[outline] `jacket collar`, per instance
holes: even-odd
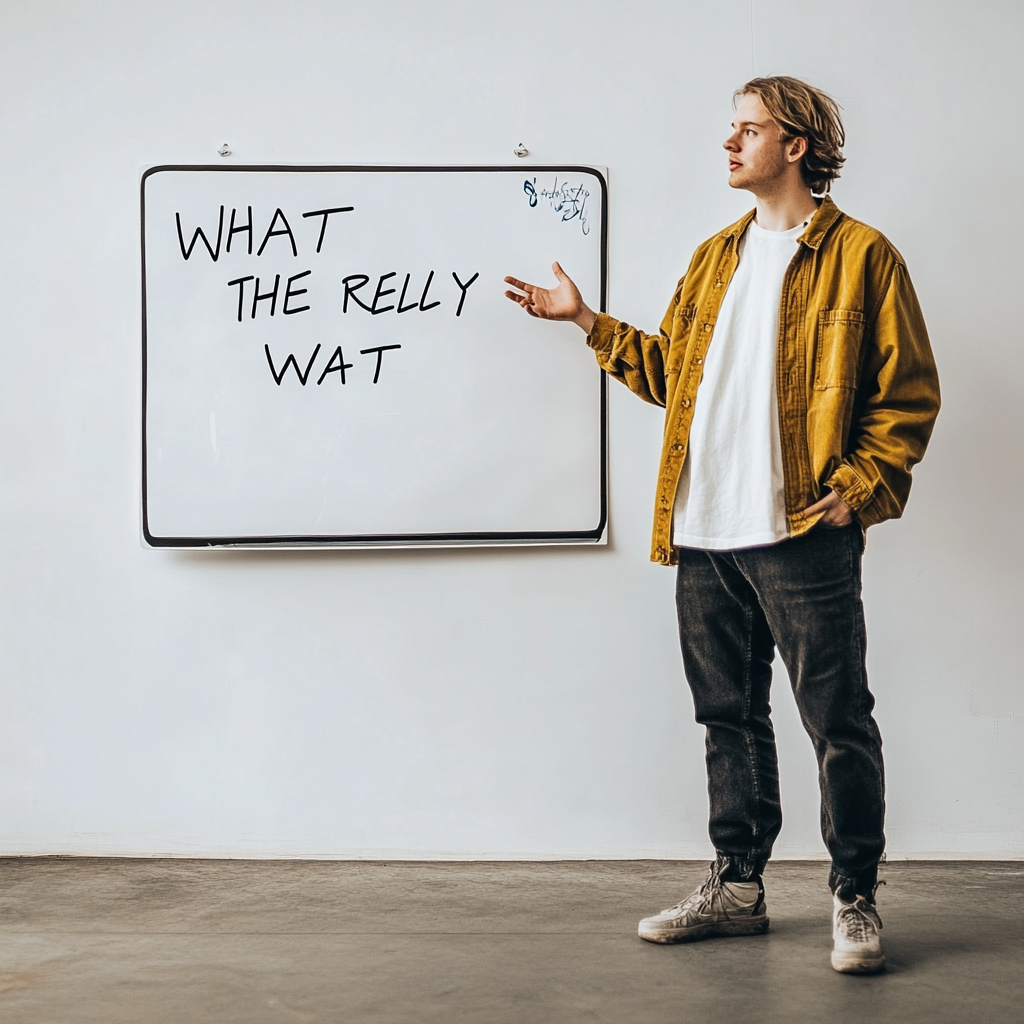
[[[738,239],[744,233],[756,214],[756,209],[750,211],[733,224],[728,227],[720,234],[723,239],[733,238]]]
[[[831,227],[842,214],[831,198],[827,194],[823,199],[817,211],[813,216],[806,232],[801,236],[800,241],[812,249],[818,249],[828,231]],[[756,210],[751,210],[721,233],[721,237],[738,239],[745,231],[755,216]]]
[[[827,194],[823,199],[818,210],[813,216],[806,232],[802,235],[800,240],[811,249],[817,250],[831,227],[843,214]]]

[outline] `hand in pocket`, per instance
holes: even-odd
[[[818,524],[830,528],[842,528],[852,524],[854,516],[849,507],[834,491],[829,491],[823,498],[803,511],[803,517],[809,518],[820,513],[821,517]]]

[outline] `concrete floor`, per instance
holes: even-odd
[[[773,863],[766,878],[772,928],[768,935],[665,947],[641,942],[635,935],[637,919],[676,901],[703,879],[704,865],[690,862],[427,863],[44,859],[0,859],[0,1020],[7,1024],[263,1024],[267,1022],[472,1022],[540,1024],[662,1022],[772,1024],[776,1022],[982,1024],[1024,1021],[1024,864],[990,862],[889,864],[879,898],[889,970],[878,977],[839,976],[829,968],[830,904],[824,863]]]

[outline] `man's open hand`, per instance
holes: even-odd
[[[803,517],[810,517],[822,512],[819,522],[829,527],[840,528],[850,525],[854,518],[851,510],[835,491],[829,491],[824,497],[803,511]]]
[[[539,287],[509,276],[503,279],[516,290],[505,290],[505,296],[520,305],[532,316],[550,320],[573,321],[589,334],[597,315],[586,306],[578,289],[556,261],[552,267],[559,284],[551,289]]]

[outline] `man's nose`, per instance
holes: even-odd
[[[723,143],[723,148],[731,152],[738,151],[739,147],[736,133],[732,133]]]

